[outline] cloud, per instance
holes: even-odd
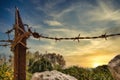
[[[74,10],[77,6],[71,6],[67,8],[60,11],[53,11],[53,12],[48,15],[51,16],[55,19],[57,19],[70,12]]]
[[[47,20],[43,22],[47,24],[50,26],[62,26],[62,23],[61,23],[57,21],[56,21]]]
[[[118,23],[119,21],[120,23],[120,9],[115,9],[115,8],[111,2],[110,0],[108,1],[98,1],[98,6],[96,7],[92,10],[87,13],[92,16],[91,20],[96,21],[96,20],[99,21],[114,21]]]
[[[60,8],[56,6],[64,2],[66,0],[52,0],[48,1],[50,0],[45,1],[39,0],[32,0],[32,3],[36,6],[36,10],[41,11],[42,11],[47,14],[49,14],[54,11],[56,10],[56,11],[60,9],[55,10],[57,9],[55,8]],[[64,6],[63,4],[62,6]]]

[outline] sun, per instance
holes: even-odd
[[[94,68],[100,65],[100,63],[94,63],[93,66]]]

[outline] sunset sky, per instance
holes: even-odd
[[[18,7],[24,24],[28,24],[32,28],[33,32],[34,30],[45,36],[62,37],[75,37],[79,35],[77,34],[81,34],[81,36],[97,36],[101,35],[105,33],[109,34],[116,33],[120,33],[120,0],[1,0],[0,3],[0,40],[5,39],[7,39],[7,35],[5,33],[7,30],[12,28],[15,20],[15,6],[17,6]],[[45,53],[46,51],[50,53],[58,53],[64,56],[64,57],[66,61],[66,65],[69,66],[76,65],[84,67],[95,67],[99,65],[107,64],[113,57],[120,53],[120,36],[116,36],[118,37],[112,37],[107,40],[103,39],[87,40],[80,40],[80,44],[76,41],[61,41],[56,42],[53,40],[40,39],[36,39],[32,37],[29,38],[27,42],[27,47],[31,49],[28,50],[32,52],[38,51],[41,53]],[[12,53],[9,47],[0,47],[0,54],[7,55],[13,54]],[[14,35],[13,33],[10,35],[12,39]],[[4,44],[5,43],[0,43],[0,44]]]

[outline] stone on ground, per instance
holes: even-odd
[[[120,80],[120,55],[115,56],[111,61],[110,61],[108,65],[109,69],[112,74],[113,78],[115,78],[115,80]]]
[[[77,79],[69,75],[67,75],[55,70],[51,71],[47,71],[39,73],[38,72],[33,74],[32,79],[30,80],[77,80]]]

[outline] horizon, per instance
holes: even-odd
[[[6,0],[1,0],[0,7],[0,13],[1,11],[0,20],[0,40],[8,39],[7,35],[5,33],[7,30],[12,28],[15,20],[14,21],[15,14],[15,10],[14,6],[18,5],[17,6],[19,9],[22,20],[24,24],[28,24],[32,29],[34,31],[38,32],[43,35],[47,36],[58,37],[75,37],[79,34],[82,36],[98,36],[105,33],[110,34],[120,33],[120,25],[119,27],[120,22],[120,0],[116,1],[112,0],[93,0],[95,1],[89,0],[75,0],[77,1],[71,0],[50,0],[52,1],[46,0],[40,0],[32,1],[34,0],[26,1],[21,0],[13,1],[8,0],[6,4]],[[46,52],[46,51],[50,53],[57,53],[62,55],[65,59],[67,66],[77,65],[83,67],[95,67],[101,65],[108,64],[109,61],[115,56],[119,54],[120,50],[119,43],[120,39],[118,35],[117,37],[113,37],[106,39],[80,40],[79,44],[76,39],[76,41],[58,41],[56,42],[52,40],[40,39],[36,39],[32,37],[29,38],[27,42],[27,47],[31,49],[28,50],[32,52],[38,51],[42,53]],[[9,47],[5,48],[4,47],[0,47],[0,54],[7,55],[13,55]],[[10,36],[12,40],[14,36],[13,33]],[[0,43],[3,44],[5,43]]]

